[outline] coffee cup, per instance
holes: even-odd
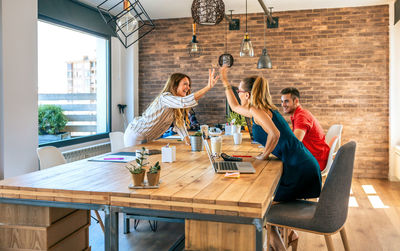
[[[215,137],[211,137],[211,150],[213,155],[218,157],[221,154],[222,150],[222,138],[221,136],[217,136]]]

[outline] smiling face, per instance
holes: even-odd
[[[244,83],[245,82],[241,81],[238,88],[238,93],[241,103],[242,106],[247,106],[249,104],[250,96],[250,92],[244,90]]]
[[[299,103],[299,101],[297,97],[294,98],[293,99],[291,94],[283,94],[281,97],[281,105],[285,114],[293,114],[297,107],[298,107]]]
[[[188,78],[186,77],[182,79],[181,79],[176,90],[177,95],[182,97],[187,96],[190,90],[190,82]]]

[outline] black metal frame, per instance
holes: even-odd
[[[124,0],[119,1],[115,4],[110,7],[106,7],[108,3],[115,2],[111,0],[106,0],[97,6],[97,8],[101,16],[112,32],[121,42],[127,49],[130,46],[152,31],[155,27],[153,22],[139,1],[140,0],[135,0],[133,1],[127,0],[130,5],[128,9],[124,9],[123,6]],[[118,26],[118,21],[130,12],[135,12],[134,17],[138,22],[138,27],[133,31],[127,34],[123,33],[123,26]],[[136,39],[134,37],[136,32],[138,35]],[[111,12],[119,12],[115,15]],[[139,32],[139,30],[146,30],[143,32]],[[121,8],[122,5],[122,10],[120,10]]]

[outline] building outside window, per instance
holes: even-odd
[[[62,108],[64,114],[68,120],[62,135],[50,136],[42,130],[38,130],[39,134],[39,145],[65,141],[69,142],[73,139],[79,138],[81,143],[83,138],[90,140],[91,136],[109,132],[110,127],[109,104],[109,39],[47,22],[38,21],[38,91],[39,95],[38,99],[39,107],[45,105],[55,105]]]

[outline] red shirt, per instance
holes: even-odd
[[[293,131],[296,129],[300,129],[305,131],[305,135],[302,142],[304,145],[312,154],[317,160],[320,166],[321,171],[325,169],[330,149],[328,145],[325,141],[325,136],[322,128],[318,122],[315,118],[309,111],[304,109],[299,105],[291,117],[293,127]]]

